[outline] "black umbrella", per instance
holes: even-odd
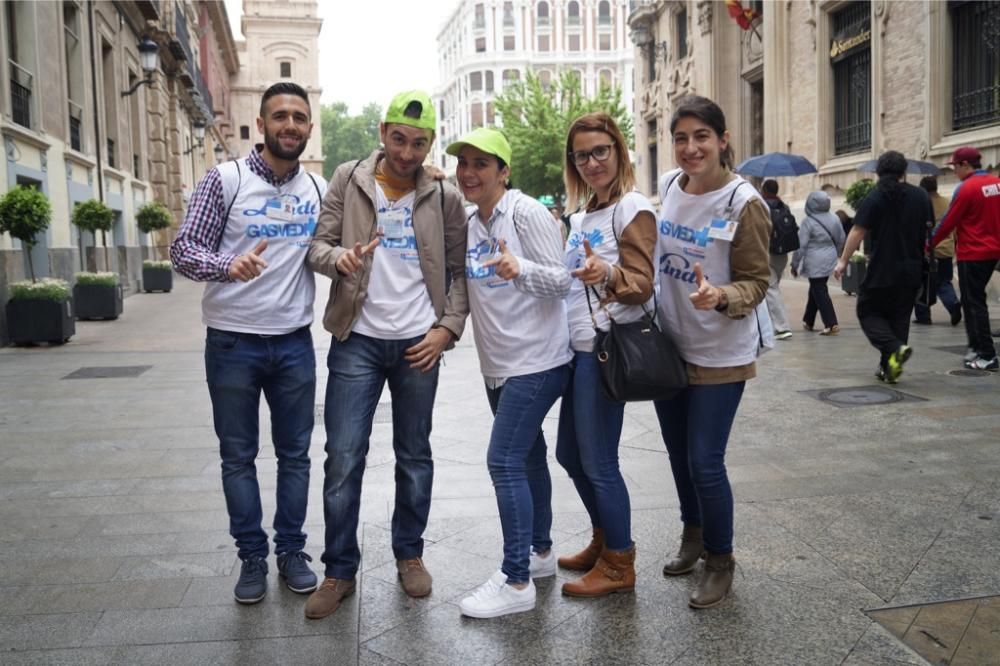
[[[930,162],[908,159],[906,172],[911,174],[928,175],[939,175],[943,172],[938,166]],[[857,167],[857,171],[873,173],[876,171],[877,161],[873,159],[865,162]]]
[[[778,152],[773,152],[748,158],[742,162],[735,168],[735,172],[744,175],[762,177],[770,177],[793,176],[817,172],[816,167],[805,157],[793,154]]]

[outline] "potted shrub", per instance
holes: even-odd
[[[75,334],[75,322],[68,284],[63,280],[44,278],[36,281],[27,280],[12,283],[10,290],[11,296],[6,306],[8,332],[11,342],[17,344],[34,344],[47,341],[52,344],[64,344]]]
[[[46,279],[36,280],[30,252],[36,243],[36,235],[46,230],[51,220],[51,206],[46,196],[37,189],[17,186],[6,193],[0,200],[0,231],[20,240],[24,246],[28,262],[30,280],[12,283],[10,289],[11,297],[6,306],[8,333],[12,342],[24,344],[42,342],[63,343],[75,333],[75,323],[72,317],[72,305],[68,287],[64,281]]]
[[[73,289],[73,294],[77,319],[115,319],[123,312],[123,293],[117,274],[112,272],[82,272],[76,274],[76,283]],[[112,229],[114,218],[114,212],[102,202],[92,199],[84,202],[77,203],[73,210],[72,221],[78,228],[91,232],[96,246],[96,233],[100,230],[104,246],[105,267],[111,267],[106,240],[106,233]]]
[[[163,261],[143,260],[142,275],[143,288],[146,293],[154,291],[170,292],[172,289],[172,266],[170,261]]]
[[[147,203],[140,207],[136,214],[136,224],[140,231],[147,234],[160,230],[168,228],[172,222],[172,217],[168,208],[163,204],[157,201],[153,201]],[[163,255],[158,251],[159,246],[154,246],[154,257]]]

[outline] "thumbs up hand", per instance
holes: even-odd
[[[711,310],[725,303],[725,296],[723,291],[719,288],[712,285],[705,277],[700,263],[694,263],[694,272],[696,280],[697,288],[695,292],[691,293],[689,297],[696,309],[703,310]]]
[[[610,272],[610,265],[600,257],[594,253],[588,240],[584,238],[583,243],[586,259],[581,267],[571,273],[572,276],[580,279],[585,285],[590,286],[598,284],[602,284],[608,279]]]
[[[500,277],[506,280],[512,280],[520,275],[520,265],[516,256],[508,249],[504,240],[500,238],[499,243],[500,254],[482,264],[483,267],[495,267],[495,274]]]
[[[260,275],[261,273],[268,265],[267,261],[260,256],[268,246],[268,241],[263,238],[250,253],[238,256],[232,263],[229,268],[229,277],[236,281],[246,282],[251,280]]]
[[[372,253],[381,241],[381,232],[379,232],[374,239],[364,245],[359,242],[355,243],[354,247],[350,250],[341,254],[336,263],[337,270],[343,275],[348,275],[357,271],[362,267],[364,256]]]

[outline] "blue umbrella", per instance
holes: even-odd
[[[911,174],[928,175],[939,175],[943,172],[938,166],[930,162],[908,159],[906,172]],[[873,173],[876,172],[877,160],[873,159],[865,162],[857,167],[857,171]]]
[[[799,155],[777,152],[750,157],[739,164],[735,169],[738,174],[751,176],[766,177],[795,176],[817,172],[816,168],[808,159]]]

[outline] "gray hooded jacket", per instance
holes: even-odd
[[[830,198],[824,191],[816,191],[809,194],[805,207],[805,217],[800,224],[799,233],[800,248],[793,253],[792,264],[802,277],[811,278],[830,277],[845,243],[845,235],[839,218],[830,211]]]

